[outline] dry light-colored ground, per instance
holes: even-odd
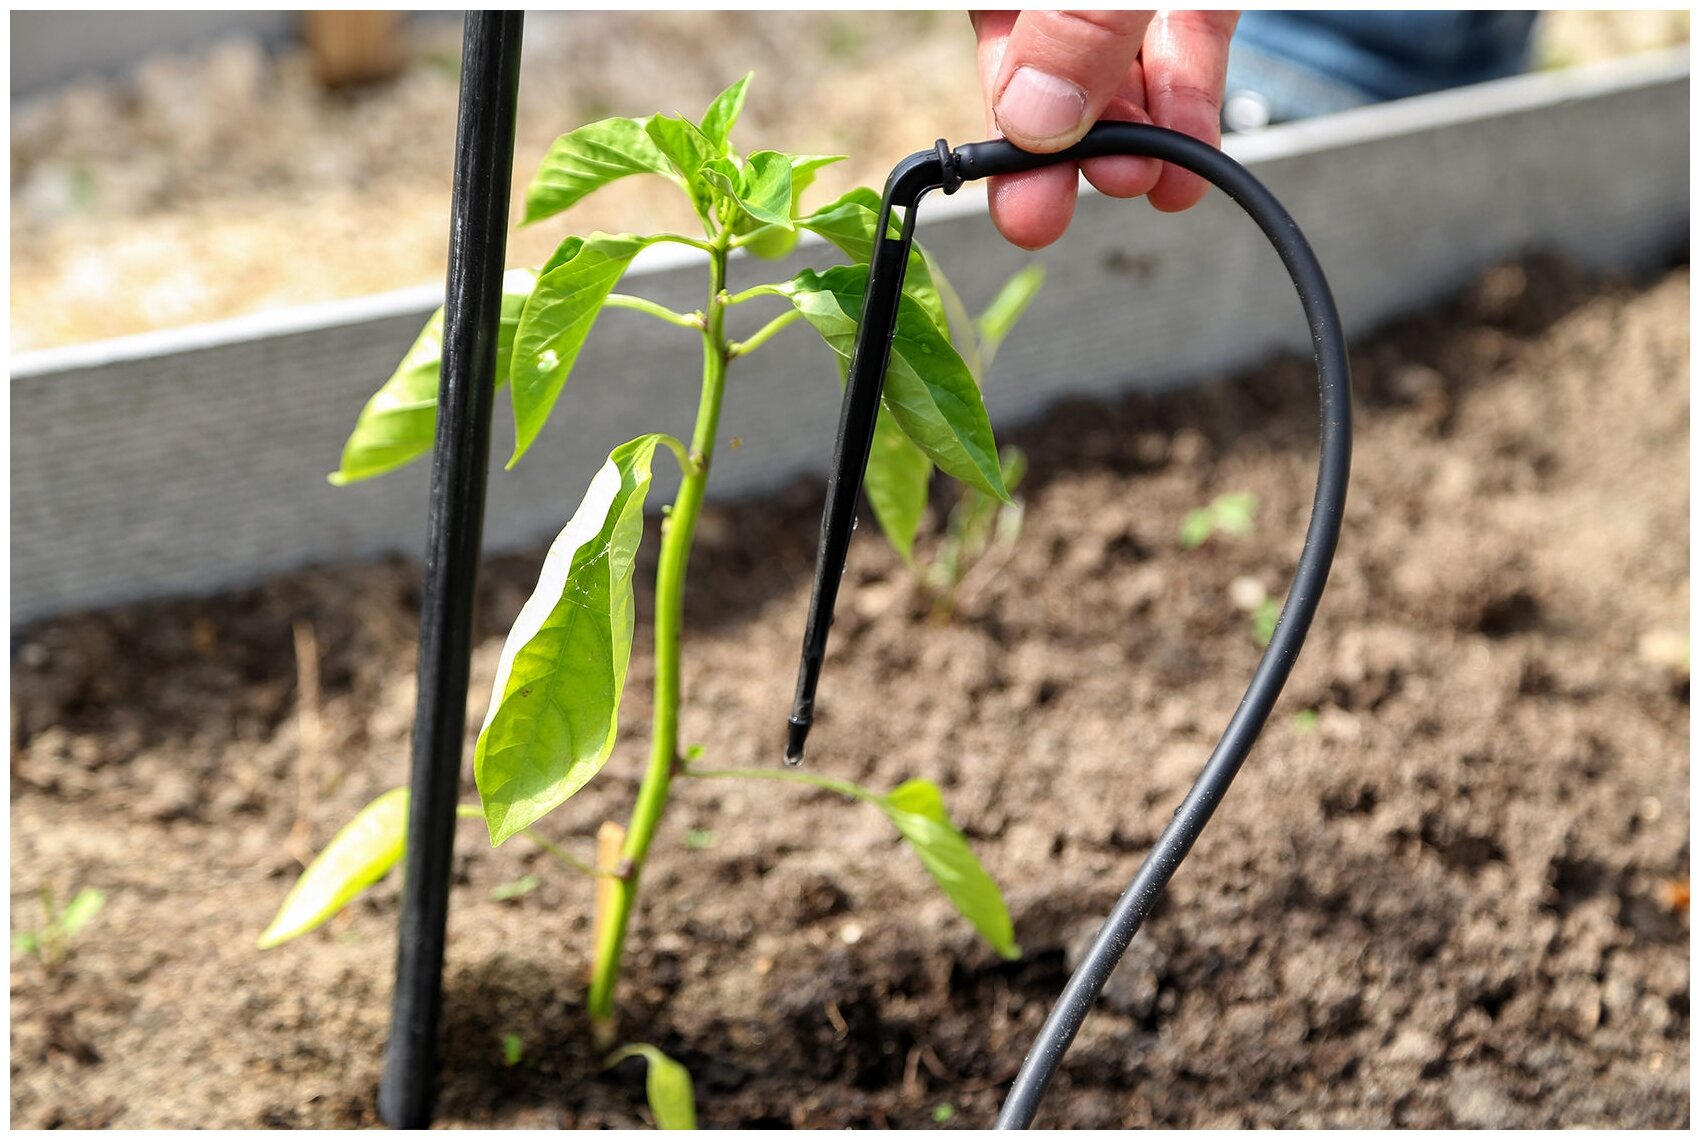
[[[84,82],[12,107],[12,350],[84,341],[442,280],[457,91],[458,23],[449,19],[412,25],[409,67],[395,82],[339,95],[321,90],[300,50],[271,55],[250,39],[151,60],[132,75]],[[739,135],[745,145],[853,156],[819,179],[820,201],[859,183],[879,186],[895,160],[935,137],[964,140],[984,134],[970,33],[962,13],[535,13],[527,21],[516,156],[516,197],[555,134],[601,116],[676,110],[695,115],[722,86],[752,68],[757,76]],[[1687,39],[1687,13],[1581,13],[1550,14],[1539,27],[1536,55],[1542,66],[1568,65]],[[661,180],[633,179],[615,193],[593,196],[559,222],[519,231],[511,239],[510,264],[536,264],[566,232],[691,225],[689,212]]]

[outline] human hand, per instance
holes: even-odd
[[[1074,144],[1100,119],[1156,123],[1218,146],[1220,138],[1219,118],[1231,36],[1239,17],[1237,12],[1175,11],[982,11],[970,13],[977,36],[979,69],[990,129],[1027,150],[1050,154]],[[1208,186],[1197,176],[1149,157],[1109,156],[990,179],[989,200],[993,221],[1009,241],[1028,250],[1046,246],[1062,235],[1072,217],[1080,172],[1102,193],[1123,199],[1145,195],[1159,211],[1181,211],[1201,201]]]

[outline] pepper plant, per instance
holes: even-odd
[[[510,468],[537,442],[600,313],[612,307],[636,311],[701,340],[702,368],[696,424],[689,442],[656,432],[615,446],[546,556],[537,585],[508,634],[473,762],[480,802],[460,810],[485,822],[493,846],[523,835],[604,884],[586,1009],[603,1044],[615,1043],[615,991],[628,925],[645,863],[676,779],[745,778],[809,783],[870,804],[889,818],[951,901],[1002,956],[1019,955],[1003,897],[946,813],[937,787],[914,779],[887,793],[794,769],[711,770],[680,745],[681,628],[688,561],[714,458],[719,420],[732,366],[799,319],[814,329],[845,365],[855,338],[880,209],[880,195],[862,187],[808,213],[800,202],[818,171],[841,157],[736,151],[730,141],[750,76],[721,92],[698,122],[679,116],[603,119],[558,137],[527,191],[524,221],[531,224],[564,211],[594,191],[629,176],[656,175],[672,181],[689,199],[703,234],[595,234],[567,237],[543,266],[506,274],[496,372],[512,401],[516,433]],[[911,256],[866,485],[874,515],[900,556],[910,562],[935,468],[997,502],[1010,501],[1004,473],[976,379],[980,346],[1001,340],[1038,283],[1030,274],[1002,293],[975,330],[938,267],[919,249]],[[616,856],[593,861],[577,858],[533,829],[597,774],[612,755],[634,633],[633,575],[657,453],[677,462],[682,481],[661,522],[653,623],[654,691],[648,765]],[[439,311],[359,417],[331,482],[348,484],[398,468],[432,450],[440,372],[442,316]],[[364,808],[301,876],[260,945],[274,946],[321,924],[398,862],[405,842],[406,789],[394,789]],[[703,308],[686,314],[614,289],[639,252],[660,242],[685,245],[705,255],[707,284]],[[806,230],[848,256],[850,263],[734,290],[728,277],[740,249],[767,259],[788,255]],[[730,311],[758,303],[782,307],[752,334],[736,341],[726,332]],[[951,309],[970,344],[973,367],[952,341]],[[631,1046],[613,1056],[642,1055],[659,1064],[648,1046]]]

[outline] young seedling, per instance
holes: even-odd
[[[946,532],[924,574],[924,580],[933,597],[933,615],[940,620],[947,620],[955,613],[960,602],[969,597],[995,575],[1007,561],[1019,537],[1024,520],[1024,501],[1018,498],[1003,503],[974,487],[962,486],[948,519]],[[1005,487],[1013,493],[1026,473],[1026,455],[1018,447],[1005,447],[1000,454]]]
[[[961,597],[971,592],[966,586],[966,578],[976,571],[982,585],[1002,567],[1021,532],[1024,505],[1021,500],[998,497],[971,483],[961,483],[943,535],[930,563],[919,566],[913,555],[913,544],[926,503],[933,467],[923,456],[915,461],[926,473],[916,481],[921,495],[909,511],[889,511],[902,525],[880,520],[894,547],[914,567],[933,598],[935,617],[946,621],[954,613]],[[1016,273],[1002,287],[979,317],[971,319],[961,298],[936,266],[931,267],[946,314],[949,333],[976,384],[980,386],[999,348],[1032,303],[1045,279],[1042,267],[1033,264]],[[999,466],[1006,492],[1013,492],[1026,472],[1026,455],[1012,446],[999,452]]]
[[[1265,597],[1254,609],[1250,618],[1252,636],[1259,649],[1267,647],[1272,639],[1280,614],[1280,605],[1274,598]]]
[[[525,1056],[523,1039],[517,1034],[509,1033],[504,1036],[502,1043],[503,1062],[505,1066],[511,1068],[517,1066],[523,1062]]]
[[[647,1063],[646,1098],[658,1128],[665,1130],[693,1130],[698,1126],[693,1084],[687,1069],[655,1047],[647,1044],[631,1044],[614,1051],[606,1060],[605,1067],[610,1068],[629,1058],[642,1057]]]
[[[1233,580],[1228,587],[1229,600],[1235,609],[1247,614],[1252,638],[1259,648],[1265,648],[1272,639],[1280,614],[1280,604],[1270,596],[1266,586],[1257,577],[1243,576]]]
[[[499,884],[489,892],[493,901],[508,901],[522,897],[537,889],[541,882],[535,874],[526,874],[519,879]]]
[[[1249,492],[1230,492],[1219,496],[1206,506],[1192,510],[1184,516],[1180,528],[1180,541],[1183,549],[1196,549],[1215,535],[1220,534],[1243,538],[1251,534],[1259,504],[1257,497]]]
[[[79,890],[61,910],[51,888],[43,885],[38,892],[45,924],[37,931],[22,930],[12,934],[11,943],[12,954],[36,957],[46,972],[55,973],[68,957],[72,942],[104,906],[105,896],[101,891],[91,888]]]
[[[618,308],[646,315],[701,342],[702,368],[696,425],[689,441],[649,433],[615,447],[544,560],[538,584],[507,636],[473,764],[480,802],[460,810],[485,822],[493,846],[524,835],[568,865],[598,877],[601,891],[586,1010],[599,1046],[617,1042],[615,988],[644,866],[677,778],[774,779],[822,787],[874,806],[890,820],[955,906],[1005,958],[1019,956],[1004,898],[947,815],[937,786],[914,779],[887,793],[792,769],[709,770],[680,750],[681,632],[688,560],[714,457],[728,370],[799,319],[814,329],[843,363],[852,351],[882,202],[875,191],[860,187],[811,212],[800,208],[803,194],[832,156],[736,151],[729,141],[750,81],[747,75],[717,97],[697,122],[678,116],[603,119],[558,137],[527,192],[525,222],[551,217],[619,178],[658,174],[687,195],[703,234],[594,234],[566,238],[543,266],[506,275],[496,373],[513,404],[516,434],[510,468],[535,444],[563,392],[586,339],[603,309]],[[874,515],[898,551],[908,559],[935,467],[1001,504],[1009,501],[1008,486],[972,367],[953,347],[946,308],[954,294],[925,254],[917,249],[908,268],[867,484]],[[655,591],[653,713],[647,764],[627,827],[613,829],[615,853],[586,862],[538,834],[533,827],[597,775],[613,753],[634,633],[633,577],[656,454],[678,462],[681,485],[663,520]],[[388,872],[404,852],[407,790],[395,788],[361,810],[303,873],[260,943],[267,948],[311,930]],[[341,485],[382,474],[426,454],[433,447],[443,319],[439,311],[359,418],[331,482]],[[613,290],[637,254],[659,242],[683,245],[703,254],[707,281],[703,307],[687,314]],[[729,279],[736,250],[771,258],[789,254],[804,231],[823,237],[852,263],[734,290]],[[688,1074],[650,1045],[628,1045],[608,1058],[645,1057],[652,1112],[663,1127],[695,1121]],[[1031,274],[981,319],[978,354],[1002,339],[1037,281]],[[741,339],[728,332],[735,315],[757,301],[787,306]]]

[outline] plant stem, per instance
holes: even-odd
[[[657,573],[654,646],[655,668],[651,757],[632,814],[615,883],[612,913],[597,943],[586,1007],[600,1045],[612,1045],[614,1030],[614,1000],[624,942],[645,859],[666,804],[675,768],[679,763],[680,638],[686,570],[696,523],[702,506],[720,415],[729,350],[724,328],[726,298],[724,291],[730,232],[721,232],[710,254],[710,290],[702,332],[704,361],[701,397],[690,451],[691,466],[685,470],[678,495],[665,521]]]
[[[785,296],[779,285],[769,283],[755,286],[735,294],[730,295],[724,300],[727,305],[738,305],[757,298],[767,296]]]
[[[732,357],[742,356],[757,349],[784,328],[801,317],[801,313],[794,309],[784,313],[770,321],[745,341],[732,343],[729,350]]]
[[[599,867],[568,852],[563,848],[528,828],[520,833],[535,843],[543,850],[570,868],[592,876],[602,875],[609,876],[616,875],[612,869]]]
[[[568,852],[563,848],[540,835],[530,828],[525,828],[519,834],[535,843],[543,850],[570,868],[590,875],[615,876],[617,872],[611,868],[599,867]],[[482,806],[462,804],[457,806],[456,813],[458,818],[476,819],[482,822],[486,819]]]
[[[685,245],[711,254],[715,252],[715,247],[711,242],[693,238],[683,235],[671,233],[650,235],[654,241],[667,242]]]
[[[683,314],[667,308],[647,299],[630,295],[611,293],[605,298],[604,307],[622,308],[647,314],[678,327],[699,330],[703,328],[704,317],[702,313]]]

